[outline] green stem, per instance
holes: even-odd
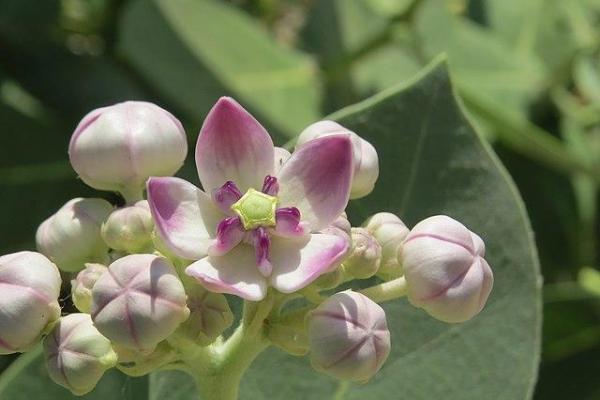
[[[264,321],[272,309],[273,305],[273,297],[270,293],[261,303],[248,302],[244,303],[243,319],[234,333],[223,343],[216,343],[188,357],[184,354],[183,361],[187,366],[187,370],[195,379],[201,400],[237,400],[239,388],[243,375],[258,355],[268,347],[269,343],[264,332]]]
[[[268,342],[260,335],[246,335],[246,329],[241,325],[218,351],[215,355],[213,362],[208,365],[191,365],[191,371],[195,379],[201,400],[235,400],[238,398],[239,388],[243,375],[258,355],[268,347]]]
[[[404,277],[400,277],[391,281],[386,282],[358,291],[362,294],[368,297],[372,300],[379,303],[396,299],[402,297],[406,295],[406,281]]]

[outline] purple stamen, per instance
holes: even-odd
[[[224,255],[232,249],[242,241],[245,235],[245,232],[242,226],[242,223],[239,217],[229,217],[220,221],[217,227],[217,232],[215,242],[209,247],[209,255],[216,256]]]
[[[271,275],[273,267],[269,259],[270,239],[267,231],[264,227],[260,227],[252,231],[253,235],[255,251],[258,268],[260,272],[263,276],[268,277]]]
[[[271,176],[267,175],[264,180],[262,191],[262,192],[271,196],[276,196],[278,193],[279,189],[279,185],[276,177]]]
[[[276,210],[276,219],[275,234],[286,237],[295,237],[304,235],[307,232],[305,224],[301,222],[301,218],[300,211],[294,207],[284,207]]]
[[[242,194],[233,181],[227,181],[224,185],[217,189],[212,192],[212,199],[223,212],[227,214],[231,213],[230,207],[242,197]]]

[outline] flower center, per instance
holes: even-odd
[[[231,206],[231,210],[235,212],[239,217],[245,230],[251,230],[263,226],[276,226],[276,213],[278,200],[277,197],[263,193],[251,188],[236,202]]]

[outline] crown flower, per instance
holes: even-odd
[[[221,98],[212,109],[204,122],[197,141],[195,158],[202,190],[182,179],[166,177],[152,178],[147,183],[148,199],[158,234],[170,251],[180,257],[195,261],[185,271],[213,292],[233,294],[252,301],[263,300],[270,285],[285,294],[302,289],[334,266],[346,255],[350,247],[346,238],[318,232],[333,222],[344,212],[351,190],[353,167],[352,143],[349,135],[334,135],[312,140],[301,146],[285,161],[275,149],[269,134],[240,104],[229,98]],[[283,164],[276,173],[274,165],[278,162]]]

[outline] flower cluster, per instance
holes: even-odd
[[[362,226],[352,227],[345,212],[349,200],[367,196],[374,188],[379,172],[377,152],[369,142],[334,121],[319,121],[301,132],[293,152],[275,146],[265,128],[235,100],[221,97],[208,114],[198,136],[194,155],[200,187],[174,176],[187,156],[187,139],[181,123],[166,110],[146,102],[127,102],[95,110],[85,116],[74,132],[68,149],[71,163],[83,181],[95,189],[121,192],[125,204],[118,207],[101,198],[71,200],[39,226],[36,238],[38,252],[21,252],[0,257],[0,354],[24,352],[43,338],[49,377],[78,395],[91,391],[107,369],[115,367],[130,375],[140,375],[162,368],[179,368],[195,376],[211,369],[211,375],[237,379],[263,349],[272,344],[294,355],[308,354],[315,369],[339,379],[366,383],[383,365],[390,351],[391,337],[381,303],[407,295],[409,302],[439,320],[451,323],[468,321],[483,309],[494,282],[482,238],[449,216],[431,216],[409,229],[396,215],[384,212],[373,215]],[[80,313],[60,316],[59,298],[61,283],[62,278],[71,277],[72,301]],[[244,300],[243,318],[233,334],[222,337],[234,320],[227,296],[237,296]],[[369,277],[375,285],[361,290],[339,290]],[[286,312],[285,303],[302,298],[305,305]],[[224,387],[221,381],[212,391],[214,398],[233,398],[216,393]],[[209,386],[210,378],[196,379]]]

